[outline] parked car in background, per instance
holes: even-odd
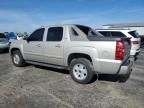
[[[4,34],[7,38],[8,40],[9,38],[9,32],[4,32]]]
[[[16,36],[17,36],[17,40],[20,40],[24,38],[22,37],[24,37],[22,33],[17,33]]]
[[[24,37],[28,37],[30,35],[26,32],[22,32],[24,33],[17,32],[19,33],[15,33],[17,37],[17,40],[20,40],[24,38]]]
[[[11,32],[7,34],[9,35],[8,36],[9,40],[17,40],[17,37],[15,33]]]
[[[7,51],[8,51],[9,47],[9,42],[8,38],[3,34],[5,33],[0,33],[0,50]]]
[[[22,66],[26,63],[30,63],[32,64],[46,66],[61,69],[68,69],[70,72],[72,78],[77,82],[85,84],[91,82],[96,74],[104,74],[124,75],[128,75],[132,71],[132,67],[133,63],[130,58],[130,54],[131,44],[129,39],[124,37],[114,38],[106,38],[102,36],[97,32],[91,28],[86,26],[80,25],[73,25],[69,24],[71,25],[57,25],[39,28],[34,31],[27,39],[25,36],[24,40],[16,40],[12,41],[10,48],[10,52],[13,64],[18,67]]]
[[[137,32],[132,30],[126,29],[96,29],[96,31],[97,31],[106,37],[128,37],[132,39],[130,39],[131,41],[131,56],[132,56],[136,57],[140,52],[141,39]]]

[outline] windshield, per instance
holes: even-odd
[[[135,38],[140,38],[139,34],[135,31],[132,31],[128,33],[133,36]]]
[[[91,28],[86,26],[78,25],[75,26],[78,27],[85,35],[90,36],[95,36],[95,37],[99,36],[103,37],[103,35],[102,35]]]
[[[6,38],[6,36],[2,33],[0,33],[0,38]]]

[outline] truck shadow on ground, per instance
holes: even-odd
[[[48,67],[41,66],[37,65],[33,65],[37,68],[44,69],[46,70],[55,72],[65,74],[69,74],[69,71],[67,70],[59,69]]]
[[[121,75],[106,74],[99,74],[97,78],[97,75],[94,76],[94,78],[91,83],[95,82],[97,80],[102,81],[117,82],[122,83],[126,82],[129,78],[131,73],[124,75],[119,76]],[[40,66],[34,65],[37,69],[38,68],[45,69],[46,70],[55,72],[63,74],[69,74],[69,71],[67,70],[58,69],[47,67]]]
[[[131,73],[124,75],[120,75],[106,74],[100,74],[98,80],[104,81],[117,82],[122,83],[126,82],[129,78]]]

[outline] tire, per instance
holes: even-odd
[[[93,80],[94,76],[94,71],[92,63],[87,59],[85,58],[79,58],[77,59],[73,59],[70,64],[70,73],[73,80],[79,83],[84,84],[88,84],[89,83]]]
[[[11,55],[13,64],[17,67],[23,67],[25,64],[25,62],[21,53],[19,50],[15,50],[17,51],[12,52],[12,57]],[[17,60],[17,61],[16,62],[16,60]]]

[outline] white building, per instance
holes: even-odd
[[[114,24],[109,24],[103,25],[104,30],[105,29],[110,28],[118,28],[119,30],[119,28],[123,29],[128,28],[132,30],[136,30],[139,34],[140,36],[144,36],[144,22],[142,23],[128,23]]]

